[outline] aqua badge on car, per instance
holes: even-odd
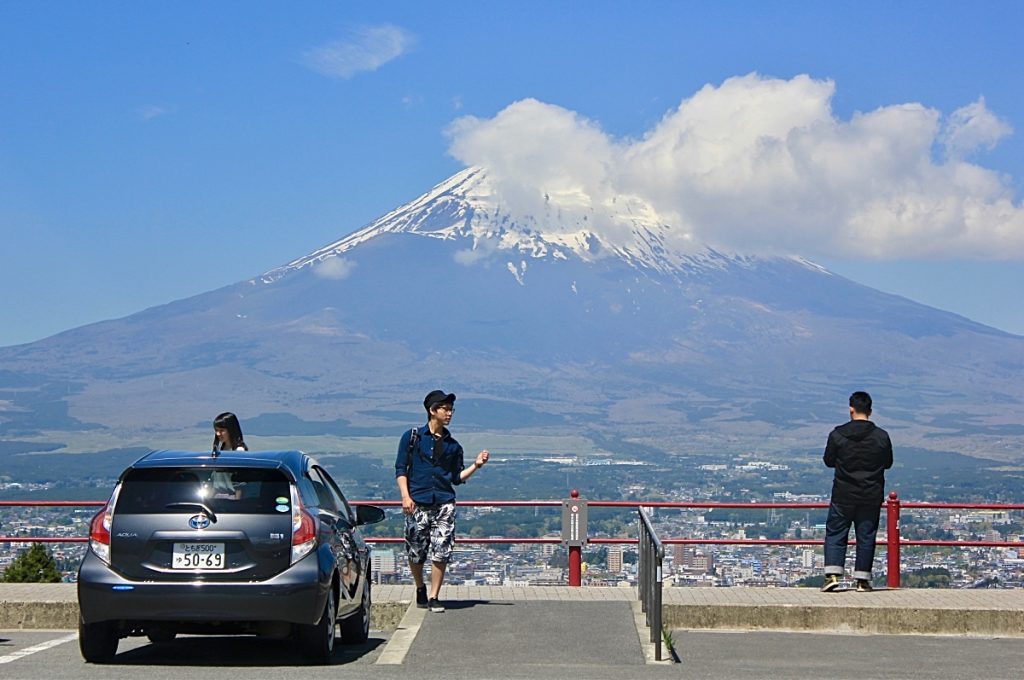
[[[287,512],[290,510],[289,506],[281,504],[276,506],[276,511],[283,513]]]

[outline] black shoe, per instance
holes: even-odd
[[[838,588],[840,584],[840,581],[838,575],[832,574],[827,574],[825,577],[824,582],[821,588],[821,592],[830,592]]]
[[[874,590],[869,580],[861,579],[857,579],[856,592],[871,592]]]
[[[427,590],[425,585],[416,588],[416,604],[418,608],[428,608],[428,603]]]
[[[437,613],[441,613],[445,611],[444,605],[436,598],[431,598],[429,601],[429,607],[431,612]]]

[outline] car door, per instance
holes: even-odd
[[[358,526],[356,513],[352,509],[340,488],[326,470],[322,468],[317,469],[339,502],[342,514],[347,517],[349,528],[345,540],[349,545],[354,558],[350,567],[355,577],[351,579],[353,598],[358,593],[364,579],[368,577],[369,571],[369,548],[362,536]]]
[[[321,543],[329,548],[334,557],[342,583],[341,600],[346,599],[351,569],[351,561],[355,551],[345,542],[345,535],[348,529],[348,518],[344,516],[341,503],[322,474],[321,468],[311,461],[305,472],[316,494],[317,508],[321,533]]]
[[[327,479],[326,474],[321,467],[312,462],[306,473],[318,497],[322,539],[332,552],[338,567],[341,580],[341,604],[353,597],[358,574],[355,565],[358,553],[351,539],[352,524],[345,505]]]

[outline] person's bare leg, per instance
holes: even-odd
[[[410,562],[409,566],[416,586],[418,588],[424,585],[423,575],[424,563],[416,563]]]
[[[431,582],[431,590],[430,599],[439,599],[439,594],[443,581],[446,567],[446,563],[432,561]],[[422,572],[422,564],[421,567]]]

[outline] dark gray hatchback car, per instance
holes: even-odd
[[[382,509],[362,504],[353,511],[332,477],[311,457],[298,451],[200,453],[180,451],[153,451],[123,471],[106,505],[91,521],[89,548],[80,568],[78,582],[80,650],[87,662],[105,662],[115,656],[120,637],[144,635],[154,642],[168,642],[178,634],[253,634],[274,637],[295,636],[310,663],[326,663],[332,654],[338,625],[343,643],[358,643],[368,639],[371,596],[369,551],[357,527],[384,519]]]

